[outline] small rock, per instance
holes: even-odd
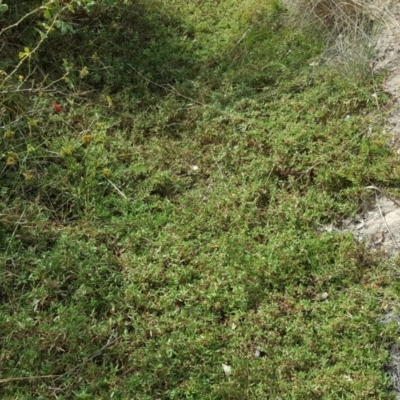
[[[324,292],[320,294],[319,299],[320,301],[324,301],[328,299],[329,295],[327,292]]]
[[[257,347],[255,351],[254,356],[256,358],[260,358],[265,356],[267,354],[259,347]]]
[[[232,372],[231,370],[231,366],[224,364],[222,364],[222,367],[224,372],[226,376],[230,376]]]

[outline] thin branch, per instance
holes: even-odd
[[[38,379],[53,378],[57,378],[54,380],[57,380],[69,374],[77,369],[82,365],[92,359],[98,356],[119,339],[119,337],[117,337],[113,339],[110,337],[105,345],[100,349],[93,353],[79,365],[69,370],[65,373],[61,375],[42,375],[34,376],[20,377],[16,377],[0,379],[0,384],[1,384],[18,381]]]
[[[80,367],[88,362],[101,354],[109,347],[115,343],[120,337],[118,336],[113,339],[112,340],[113,335],[111,335],[107,342],[103,347],[96,351],[91,354],[86,358],[78,365],[77,365],[66,372],[64,374],[56,376],[56,379],[53,381],[56,381],[67,375],[68,375],[80,368]]]
[[[372,189],[379,192],[390,200],[396,205],[399,207],[400,207],[400,201],[394,198],[385,191],[382,190],[375,186],[371,185],[370,186],[366,186],[365,189]]]
[[[39,379],[52,378],[56,378],[60,376],[61,375],[41,375],[37,376],[33,376],[21,377],[16,377],[0,379],[0,384],[2,384],[17,381],[28,380]]]
[[[58,19],[57,18],[59,14],[57,14],[53,19],[51,23],[47,28],[45,33],[43,33],[43,35],[37,44],[27,55],[22,58],[13,70],[13,71],[6,76],[0,86],[0,88],[3,88],[5,83],[17,72],[22,64],[34,54],[35,54],[42,44],[52,30],[54,26]],[[61,11],[61,12],[67,8],[67,6],[65,6]],[[32,13],[37,11],[38,10],[33,10]],[[2,31],[0,34],[1,35]]]
[[[0,31],[0,36],[5,32],[10,29],[17,26],[25,19],[31,15],[43,9],[43,6],[40,6],[34,10],[24,15],[20,20],[13,24],[4,28]]]

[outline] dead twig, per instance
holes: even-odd
[[[377,187],[372,185],[368,185],[370,186],[366,186],[365,189],[372,189],[379,192],[384,196],[393,202],[393,203],[399,207],[400,207],[400,201],[395,199],[394,197],[388,194],[388,193]]]
[[[54,382],[60,379],[65,376],[69,375],[80,368],[85,364],[91,360],[97,357],[101,354],[109,347],[115,343],[120,337],[118,336],[114,338],[113,339],[113,335],[111,335],[107,342],[103,347],[96,351],[91,354],[87,357],[79,364],[65,372],[64,374],[57,376]]]
[[[18,377],[16,377],[0,379],[0,384],[2,384],[16,381],[31,380],[37,379],[56,378],[60,376],[61,375],[40,375],[36,376]]]
[[[63,374],[59,375],[42,375],[22,377],[15,377],[0,379],[0,384],[3,384],[11,382],[27,380],[54,378],[54,382],[58,380],[67,375],[68,375],[77,370],[83,365],[89,361],[97,357],[105,351],[109,347],[117,341],[120,337],[113,338],[113,335],[111,335],[107,342],[103,347],[96,351],[91,354],[86,358],[78,365],[72,368]]]
[[[107,177],[106,179],[114,188],[124,199],[128,200],[127,196],[110,180]]]

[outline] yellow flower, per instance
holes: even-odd
[[[15,136],[15,132],[10,130],[7,130],[4,134],[4,138],[7,139],[11,139]]]
[[[112,173],[110,169],[106,168],[104,168],[103,171],[103,175],[108,178],[112,176]]]
[[[74,149],[73,146],[69,145],[71,146],[66,146],[62,147],[61,151],[60,151],[63,156],[68,156],[72,154]]]
[[[33,179],[34,178],[34,174],[30,171],[27,171],[23,173],[23,175],[26,181],[29,181]]]
[[[80,76],[80,78],[82,78],[86,77],[89,73],[89,71],[87,67],[85,65],[81,70],[79,74]]]
[[[12,166],[15,165],[18,159],[18,155],[14,152],[9,152],[8,155],[6,162],[6,163],[8,166]]]
[[[81,139],[82,142],[84,146],[86,146],[90,144],[94,138],[94,135],[92,134],[86,134],[88,135],[83,135]]]
[[[24,79],[24,76],[23,75],[19,75],[18,78],[18,79],[21,83]]]

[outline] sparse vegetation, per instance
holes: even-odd
[[[390,10],[392,4],[390,0],[376,0],[372,1],[366,0],[314,0],[304,1],[282,0],[290,11],[290,23],[302,27],[310,25],[320,30],[327,37],[327,46],[323,58],[345,77],[349,77],[354,81],[362,81],[373,74],[372,67],[374,55],[376,34],[387,24],[394,20]]]
[[[399,166],[381,130],[383,116],[377,107],[389,101],[379,89],[381,77],[344,75],[321,61],[329,39],[315,28],[290,26],[287,11],[278,1],[102,1],[82,2],[66,1],[12,3],[0,10],[4,28],[1,32],[0,221],[0,279],[1,317],[0,390],[2,399],[330,399],[391,399],[390,384],[382,368],[399,328],[376,323],[377,316],[397,302],[391,273],[378,252],[369,252],[349,234],[324,232],[323,227],[354,214],[370,195],[363,187],[373,184],[394,192],[399,184]]]

